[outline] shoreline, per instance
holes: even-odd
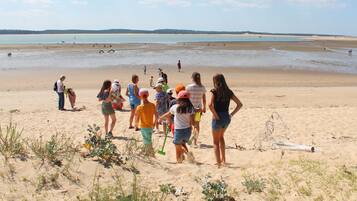
[[[221,73],[225,75],[231,86],[235,88],[244,87],[353,87],[357,86],[357,74],[348,74],[325,72],[320,72],[301,70],[292,70],[268,69],[256,68],[226,67],[222,68],[216,67],[203,67],[185,66],[182,73],[178,73],[175,66],[160,65],[153,67],[149,66],[147,69],[147,75],[143,75],[143,68],[139,66],[126,65],[128,66],[97,68],[65,68],[49,69],[37,68],[0,71],[0,91],[18,91],[41,90],[51,90],[52,84],[62,74],[66,75],[68,79],[68,83],[72,88],[79,89],[93,89],[98,87],[104,79],[119,79],[123,86],[130,82],[130,78],[132,74],[138,74],[141,79],[141,87],[148,87],[149,80],[149,76],[154,76],[154,81],[158,78],[157,67],[162,68],[169,77],[169,84],[172,86],[182,82],[189,82],[191,74],[196,71],[201,72],[204,85],[211,86],[211,79],[214,74]]]

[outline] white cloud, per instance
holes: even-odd
[[[191,6],[193,1],[191,0],[140,0],[138,1],[141,5],[142,4],[150,6],[156,6],[160,4],[162,4],[172,6],[178,6],[187,7]]]
[[[81,5],[87,5],[88,3],[88,1],[84,0],[72,0],[71,2],[72,4]]]
[[[139,3],[144,4],[150,6],[167,5],[176,6],[185,6],[185,7],[193,5],[216,6],[220,6],[228,8],[264,8],[271,7],[275,4],[287,3],[296,6],[320,7],[325,7],[344,6],[346,5],[345,0],[138,0]]]

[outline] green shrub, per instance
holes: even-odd
[[[256,178],[252,176],[244,176],[244,182],[243,180],[242,184],[246,189],[249,194],[253,193],[254,192],[259,192],[257,193],[263,192],[263,191],[265,187],[265,181],[262,179]]]
[[[23,131],[24,130],[18,130],[17,126],[11,122],[3,130],[1,126],[0,127],[0,153],[4,158],[6,163],[10,158],[19,158],[23,160],[27,157],[27,151],[23,140],[21,136]]]

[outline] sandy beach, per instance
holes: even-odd
[[[112,66],[97,68],[69,68],[47,69],[40,68],[0,70],[0,124],[3,131],[10,120],[23,130],[22,136],[28,144],[41,136],[46,140],[57,132],[71,138],[74,144],[82,148],[87,132],[88,125],[97,124],[102,128],[103,119],[96,96],[104,79],[118,79],[124,88],[129,82],[132,74],[138,74],[140,78],[139,86],[148,88],[150,76],[158,77],[157,68],[161,66],[168,75],[169,85],[173,88],[177,83],[189,84],[192,72],[196,71],[201,72],[204,85],[208,90],[212,89],[212,75],[223,72],[229,85],[244,105],[241,111],[235,116],[225,135],[228,166],[219,168],[215,165],[211,132],[211,112],[204,114],[201,124],[202,130],[199,139],[200,144],[198,148],[189,147],[195,157],[195,163],[175,164],[175,149],[170,135],[165,151],[165,157],[156,153],[156,158],[146,158],[129,150],[141,145],[142,141],[140,133],[128,129],[129,109],[128,102],[124,104],[125,111],[115,112],[118,120],[114,132],[114,141],[121,153],[132,153],[132,158],[127,162],[126,167],[135,167],[140,173],[136,175],[138,185],[148,191],[160,192],[160,184],[171,184],[187,192],[176,196],[169,195],[168,200],[203,200],[202,187],[198,180],[208,175],[214,180],[223,179],[228,185],[228,194],[238,200],[357,200],[357,134],[357,75],[310,71],[251,68],[246,68],[241,66],[215,67],[184,66],[183,72],[177,73],[175,65],[159,65],[148,66],[148,75],[143,75],[142,66],[132,65]],[[134,174],[121,166],[106,168],[93,159],[80,157],[80,152],[76,153],[70,169],[72,181],[63,172],[63,167],[52,166],[48,164],[42,165],[36,155],[29,150],[28,160],[11,159],[12,174],[3,160],[0,161],[0,200],[76,200],[88,198],[88,193],[93,191],[93,186],[99,183],[102,187],[114,185],[119,175],[125,189],[130,189]],[[254,44],[240,43],[225,44],[219,43],[211,44],[210,49],[221,45],[228,49],[255,49],[276,47],[287,50],[314,51],[323,51],[322,47],[357,47],[357,42],[340,40],[293,43],[258,43]],[[52,89],[54,81],[62,74],[68,76],[64,84],[77,92],[77,107],[86,109],[77,112],[69,111],[63,112],[57,111],[57,96]],[[273,150],[271,144],[279,140],[316,147],[316,152],[291,151]],[[245,181],[250,179],[264,182],[262,192],[249,192]],[[276,115],[274,120],[274,131],[271,136],[267,136],[266,123],[272,114]],[[162,134],[153,135],[154,148],[159,150],[165,138]],[[169,48],[188,48],[197,44],[183,44],[175,46],[165,47],[161,45],[152,45],[152,49]],[[1,49],[25,48],[46,48],[42,46],[25,47],[2,46]],[[92,47],[79,45],[74,47],[68,47],[67,51]],[[67,98],[65,107],[69,109],[69,104]],[[150,89],[152,101],[154,91]],[[64,48],[52,46],[47,48]],[[58,177],[52,177],[56,172]]]

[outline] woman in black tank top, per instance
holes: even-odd
[[[222,74],[218,74],[213,77],[214,90],[213,88],[211,91],[212,94],[209,106],[213,116],[212,123],[212,130],[216,163],[219,167],[226,164],[225,151],[225,145],[224,134],[230,123],[232,118],[241,108],[243,106],[241,102],[235,95],[232,90],[230,90],[227,84],[223,75]],[[236,106],[232,113],[229,113],[229,108],[231,99],[236,103]]]

